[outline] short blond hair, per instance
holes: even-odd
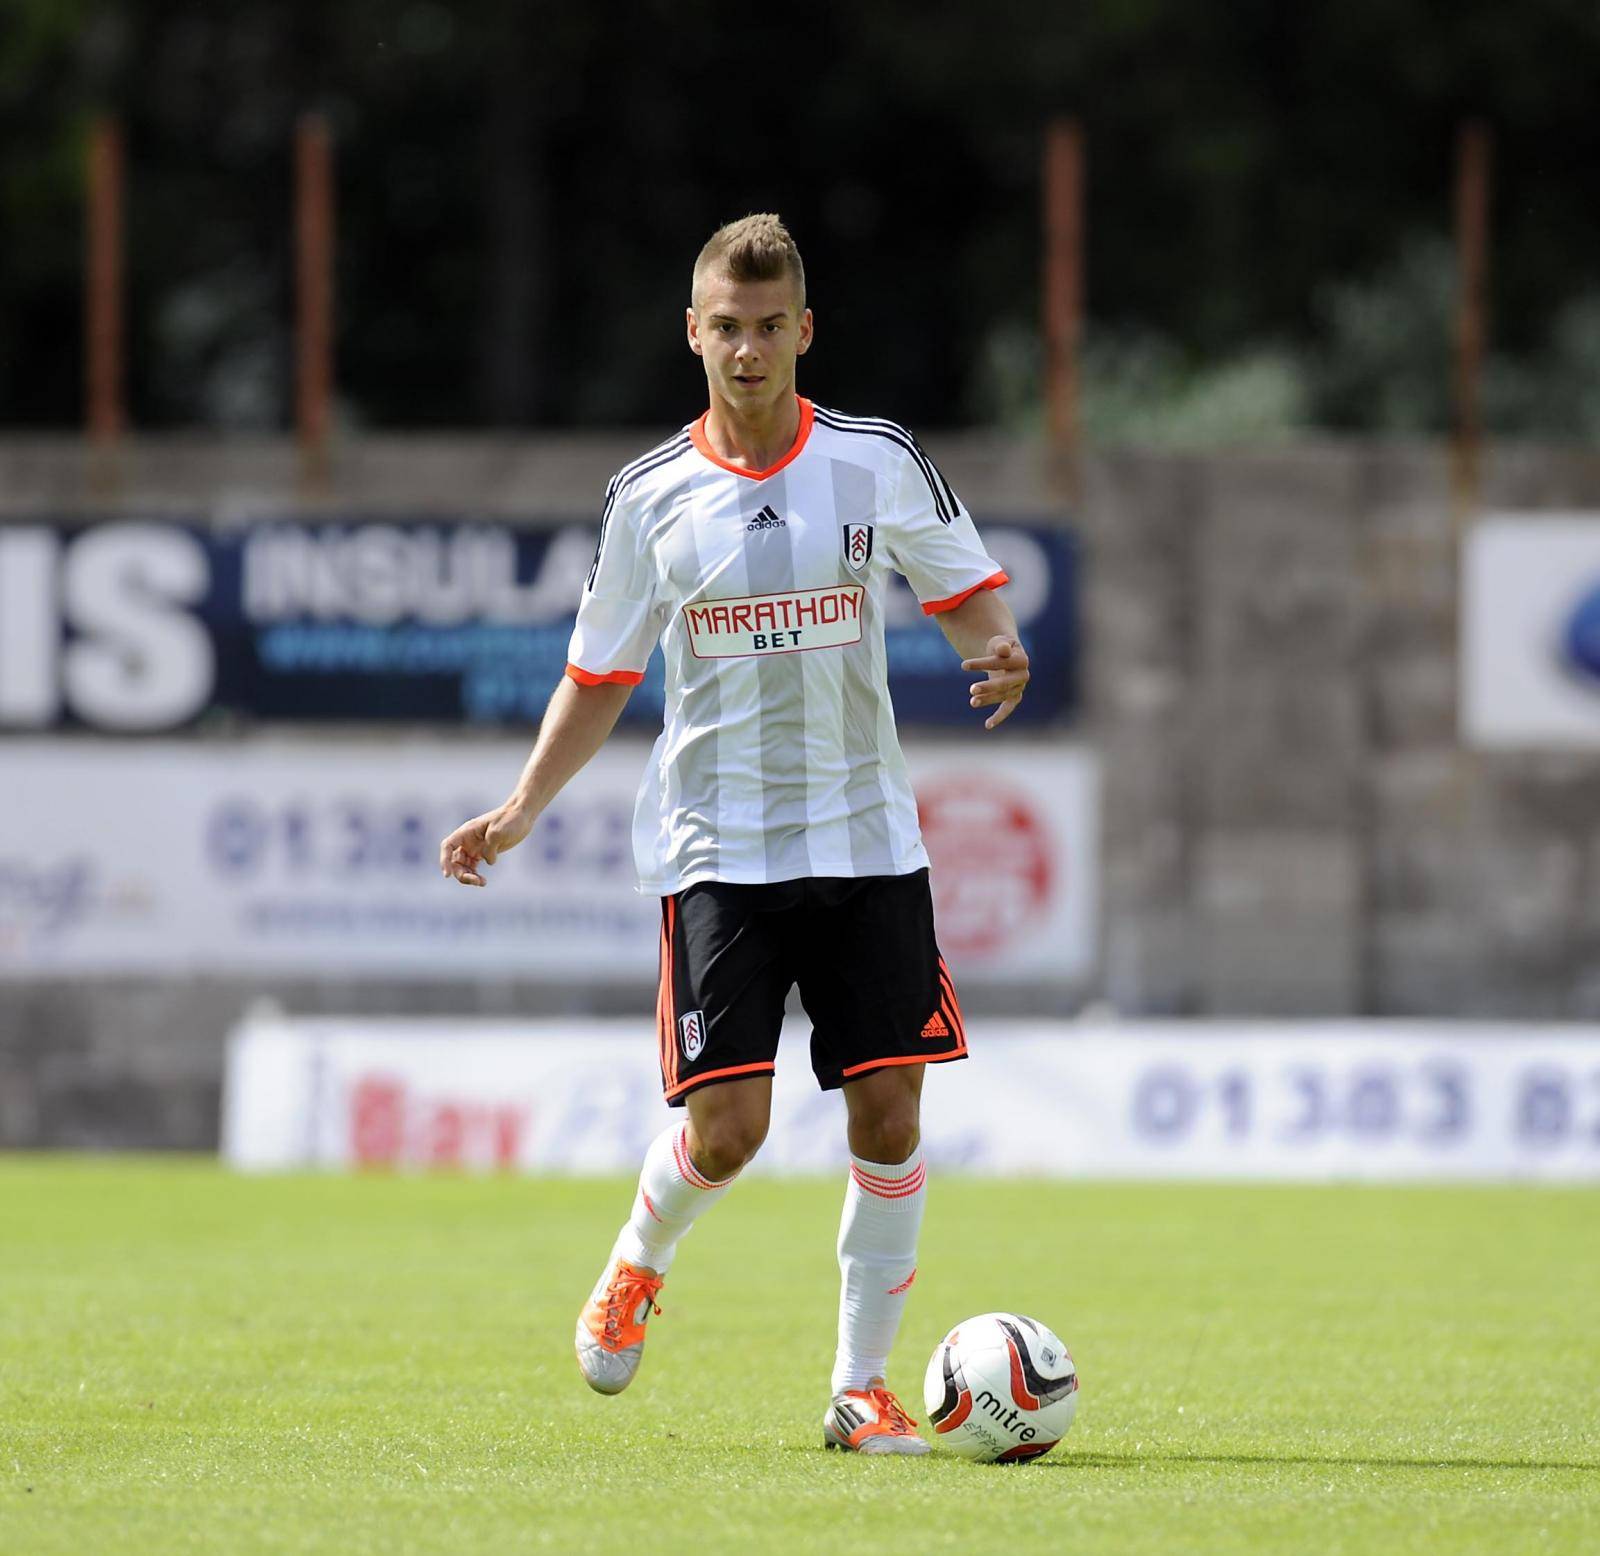
[[[702,280],[711,273],[723,273],[735,282],[779,280],[787,275],[793,282],[797,299],[797,312],[803,312],[807,303],[804,268],[797,246],[780,217],[771,213],[756,213],[719,227],[697,256],[692,277],[692,303],[698,296]]]

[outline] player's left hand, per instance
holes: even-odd
[[[975,708],[998,704],[996,710],[985,722],[985,729],[994,729],[1012,714],[1021,698],[1030,678],[1029,659],[1019,640],[1013,637],[998,635],[990,639],[986,655],[962,661],[962,669],[987,672],[988,680],[974,683],[970,688],[970,705]]]

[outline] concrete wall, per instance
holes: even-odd
[[[1174,1012],[1592,1017],[1600,1008],[1600,760],[1583,756],[1489,755],[1457,744],[1457,527],[1446,457],[1439,450],[1332,445],[1202,456],[1113,455],[1090,462],[1081,516],[1086,542],[1091,730],[1108,763],[1102,994],[1121,1009]],[[1520,448],[1490,458],[1483,491],[1485,509],[1600,508],[1600,455]]]
[[[1060,515],[1084,538],[1085,716],[1076,732],[1098,746],[1105,762],[1101,972],[1081,996],[1133,1013],[1456,1014],[1555,1018],[1600,1015],[1600,765],[1584,757],[1492,757],[1460,750],[1456,736],[1456,527],[1445,456],[1438,449],[1327,442],[1231,453],[1105,452],[1086,461],[1076,502],[1065,504],[1038,451],[978,436],[926,440],[977,514]],[[0,1146],[48,1144],[206,1147],[215,1144],[222,1036],[245,1003],[266,996],[297,1012],[646,1012],[649,991],[623,987],[572,994],[530,984],[390,986],[303,980],[161,982],[0,985]],[[126,513],[227,517],[238,510],[498,513],[528,520],[594,510],[609,473],[662,434],[650,432],[565,438],[373,437],[342,445],[319,484],[308,482],[289,443],[146,439],[97,461],[74,438],[0,440],[0,521]],[[1516,447],[1488,459],[1485,506],[1600,508],[1600,454]],[[1035,1008],[1038,990],[971,996],[974,1013]]]

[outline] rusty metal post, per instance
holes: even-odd
[[[1454,198],[1458,277],[1455,341],[1453,478],[1458,524],[1477,510],[1480,498],[1483,438],[1482,379],[1487,343],[1488,236],[1490,197],[1491,147],[1489,129],[1479,120],[1462,124],[1457,135]]]
[[[1467,121],[1459,127],[1456,140],[1454,178],[1454,217],[1457,258],[1457,296],[1453,393],[1452,494],[1453,584],[1450,595],[1450,635],[1455,645],[1456,700],[1459,711],[1464,644],[1463,572],[1470,527],[1480,510],[1483,454],[1482,375],[1488,337],[1488,248],[1490,201],[1491,143],[1487,126],[1480,121]],[[1464,727],[1459,729],[1450,767],[1448,814],[1457,850],[1465,860],[1474,856],[1474,814],[1481,787],[1480,757],[1468,746]],[[1470,886],[1472,872],[1466,871],[1462,880]]]
[[[1047,442],[1053,475],[1069,496],[1076,494],[1080,440],[1078,359],[1083,313],[1085,148],[1082,126],[1073,118],[1057,118],[1046,127],[1043,167],[1044,205],[1044,258],[1043,321]]]
[[[85,247],[85,422],[91,446],[104,452],[126,431],[127,420],[124,396],[123,295],[124,259],[124,157],[121,127],[113,117],[99,117],[91,124],[87,149]]]
[[[295,143],[296,361],[295,423],[301,452],[303,479],[316,485],[326,480],[331,421],[333,314],[334,301],[333,268],[335,229],[332,140],[325,117],[308,112],[297,123]]]

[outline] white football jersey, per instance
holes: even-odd
[[[908,432],[888,421],[843,416],[803,400],[796,444],[778,464],[757,473],[724,462],[705,440],[703,418],[618,472],[608,489],[597,550],[570,642],[567,673],[581,684],[638,683],[658,639],[665,656],[665,720],[641,785],[634,821],[634,850],[642,892],[668,896],[702,880],[761,884],[809,876],[901,875],[927,865],[914,797],[895,729],[888,688],[882,605],[888,568],[903,574],[930,615],[1007,581],[950,487]]]

